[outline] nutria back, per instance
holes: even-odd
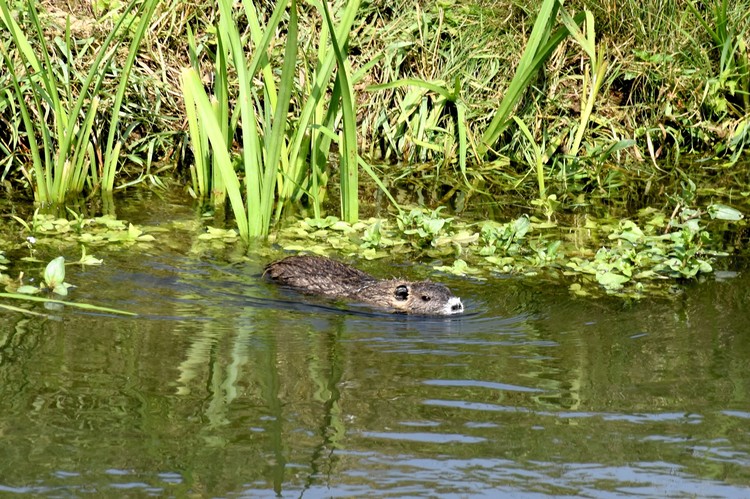
[[[313,256],[292,256],[269,264],[263,273],[272,280],[302,292],[365,302],[395,312],[426,315],[450,315],[464,312],[462,302],[444,285],[427,281],[413,282],[400,279],[381,280],[343,263],[323,257]]]

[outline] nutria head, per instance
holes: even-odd
[[[463,313],[464,308],[460,298],[453,295],[449,288],[444,285],[428,281],[414,282],[395,280],[379,281],[377,286],[379,290],[388,292],[387,298],[391,307],[398,312],[422,315],[450,315]]]

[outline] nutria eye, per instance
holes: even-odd
[[[431,300],[431,297],[426,295],[424,295],[421,297],[422,301],[427,302]]]

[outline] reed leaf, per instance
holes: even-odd
[[[205,133],[210,143],[215,160],[214,168],[218,168],[226,185],[228,197],[237,222],[239,233],[243,240],[249,240],[247,216],[241,194],[239,180],[233,168],[231,157],[226,145],[226,137],[222,136],[221,128],[212,104],[203,87],[202,82],[195,68],[184,68],[181,75],[183,91],[189,87],[201,126],[201,130]]]
[[[513,78],[490,124],[485,131],[479,145],[479,154],[483,158],[493,146],[510,122],[510,116],[517,104],[528,88],[533,78],[544,65],[558,44],[568,36],[568,29],[564,26],[551,33],[552,26],[561,3],[557,0],[544,0],[528,41]],[[576,24],[580,24],[584,18],[582,11],[573,18]]]
[[[111,111],[109,123],[109,130],[103,160],[104,160],[102,182],[102,187],[105,192],[111,192],[114,187],[114,181],[121,143],[115,148],[114,141],[120,117],[120,111],[128,81],[140,44],[150,23],[154,12],[159,0],[145,0],[133,15],[140,18],[139,22],[131,40],[128,51],[128,55],[119,75],[119,81]],[[122,15],[121,22],[127,16],[128,8]]]
[[[343,116],[341,137],[343,154],[340,156],[341,208],[342,219],[350,223],[355,223],[358,219],[358,160],[356,129],[356,114],[352,88],[347,71],[347,63],[344,53],[344,45],[335,32],[331,15],[326,2],[322,2],[324,18],[329,30],[337,66],[337,73],[336,84],[339,88],[342,104],[341,108]]]
[[[289,10],[289,20],[287,26],[287,36],[280,80],[279,93],[274,108],[273,119],[270,130],[270,136],[266,137],[265,148],[265,168],[261,196],[262,229],[264,236],[267,232],[270,224],[275,187],[275,179],[278,172],[285,170],[280,167],[280,158],[287,127],[287,117],[295,78],[294,78],[297,59],[297,52],[298,20],[296,0],[291,0]]]
[[[88,304],[46,298],[15,293],[10,293],[0,292],[0,298],[15,300],[28,301],[42,303],[49,303],[62,305],[69,307],[96,312],[101,312],[132,316],[137,316],[138,314],[132,312],[106,307]],[[3,305],[6,308],[11,309],[11,307]]]
[[[573,18],[563,9],[560,14],[564,24],[571,35],[582,48],[589,59],[587,67],[583,75],[583,83],[582,94],[585,99],[581,108],[581,116],[573,142],[568,148],[570,156],[577,156],[585,132],[592,114],[595,101],[604,81],[608,65],[605,59],[603,50],[597,51],[595,39],[595,28],[593,15],[589,10],[584,10],[585,20],[583,32]]]
[[[339,114],[340,87],[335,84],[330,96],[325,103],[326,94],[336,60],[335,51],[326,43],[330,33],[329,24],[324,23],[318,45],[318,58],[316,62],[311,92],[303,102],[297,123],[297,128],[290,142],[289,156],[291,165],[300,165],[308,154],[302,150],[307,138],[306,133],[310,131],[310,141],[306,143],[312,148],[309,152],[312,174],[313,190],[317,189],[317,183],[325,168],[332,138],[320,133],[323,129],[335,130]],[[338,26],[334,32],[337,40],[347,40],[360,4],[358,0],[347,2],[341,14]],[[316,111],[325,105],[328,109],[321,123],[315,123],[313,119]],[[323,16],[324,8],[321,2],[313,0],[312,3]],[[301,186],[301,172],[293,172],[297,185]],[[285,192],[285,198],[293,197],[292,188]],[[312,200],[317,204],[317,194]],[[319,211],[319,205],[315,209]]]

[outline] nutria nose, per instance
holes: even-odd
[[[458,302],[452,305],[451,310],[454,312],[458,312],[463,310],[463,305],[461,301],[458,301]]]

